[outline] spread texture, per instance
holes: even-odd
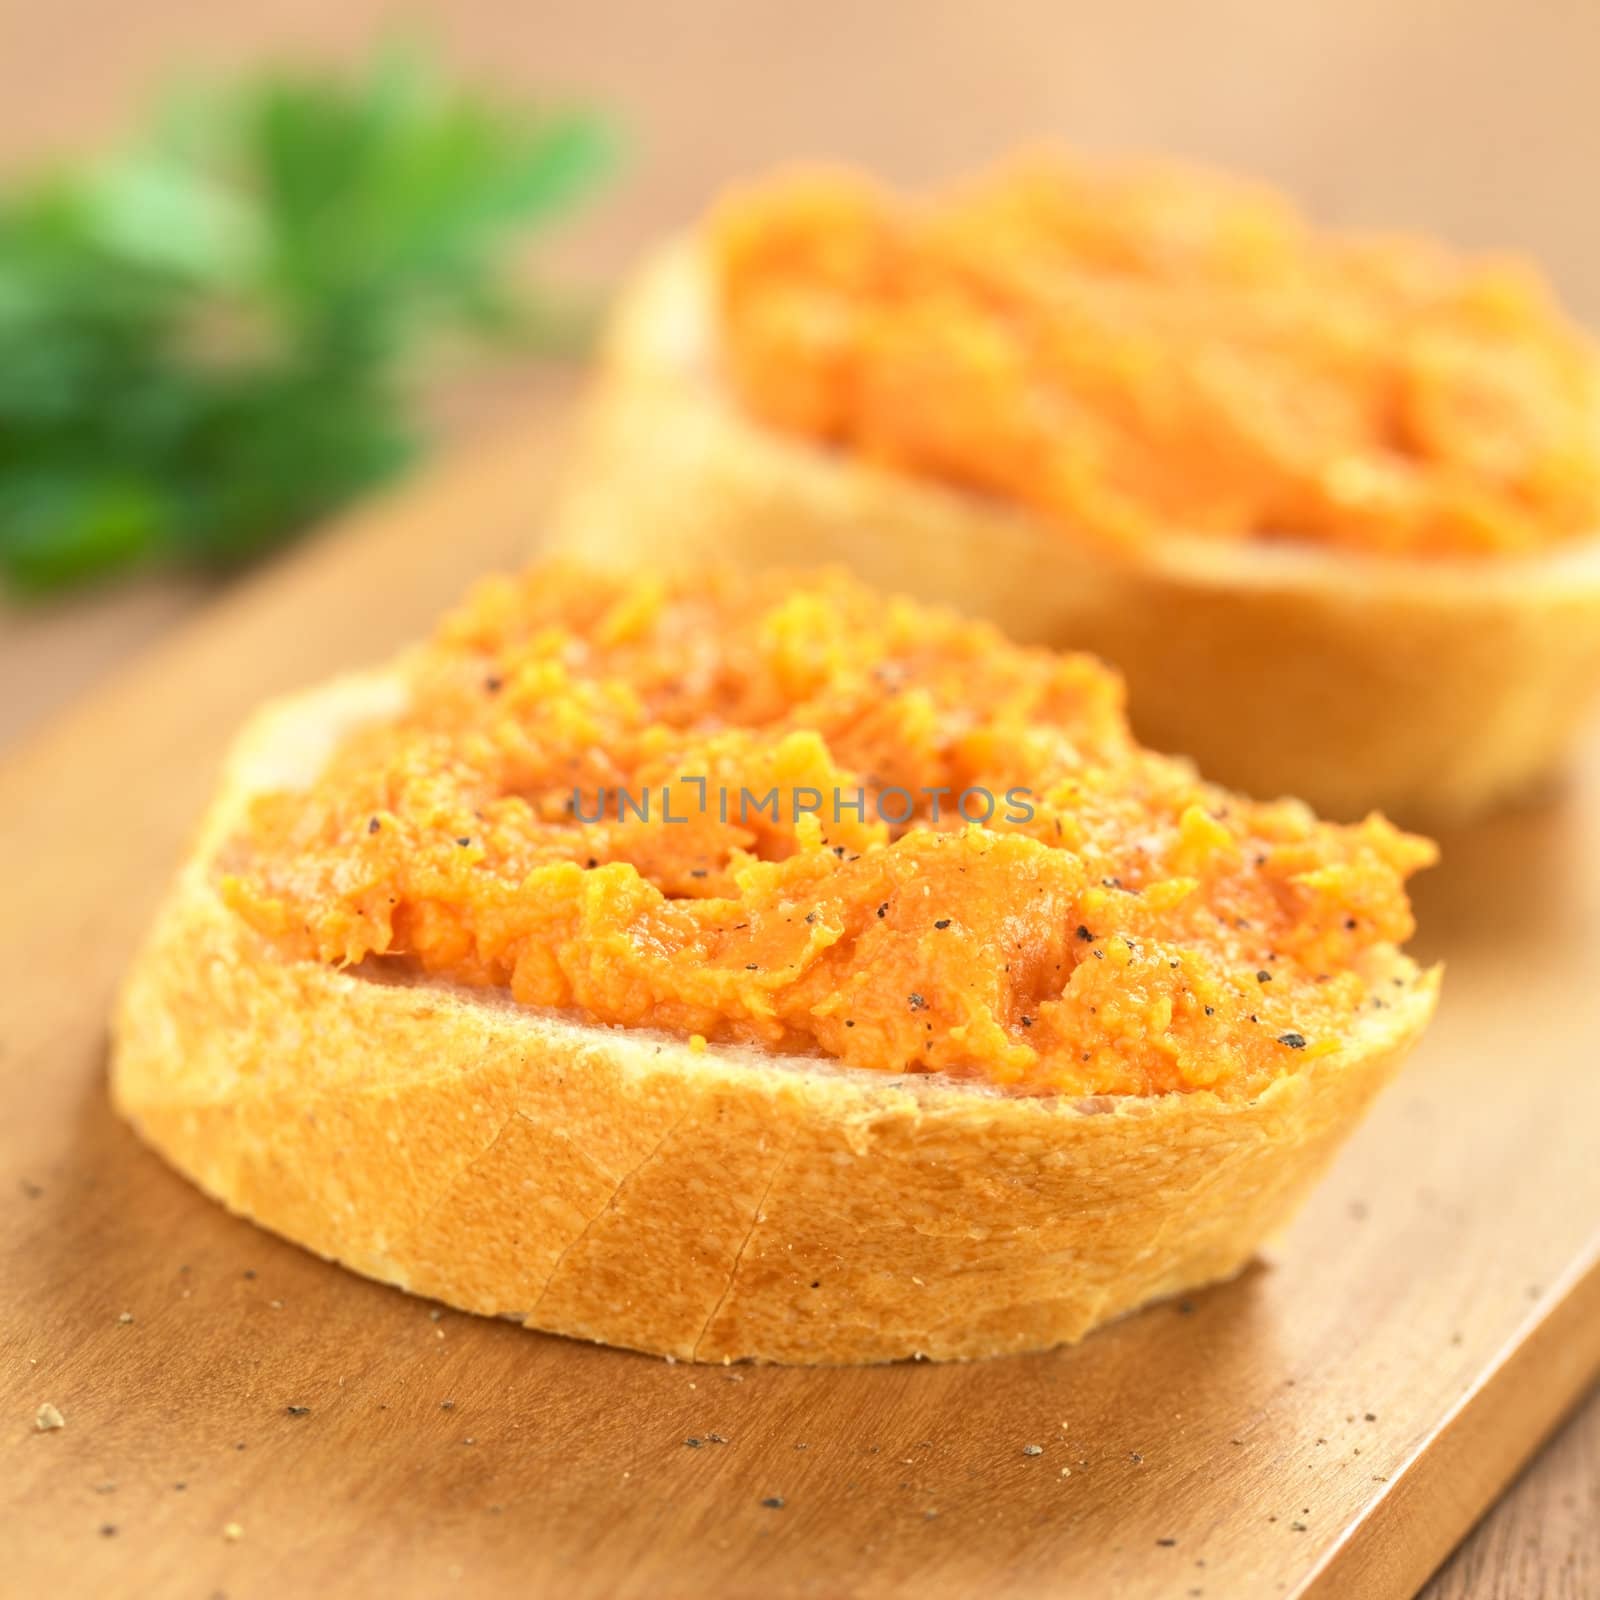
[[[558,564],[483,583],[406,662],[409,709],[348,733],[311,787],[257,797],[248,826],[223,854],[222,894],[234,911],[292,955],[340,965],[375,964],[508,991],[524,1005],[570,1009],[593,1021],[813,1055],[881,1071],[940,1071],[1033,1093],[1131,1095],[1207,1089],[1241,1097],[1346,1042],[1358,1013],[1388,1005],[1399,982],[1393,948],[1413,931],[1404,878],[1433,858],[1432,846],[1375,818],[1348,828],[1321,823],[1299,802],[1250,802],[1199,781],[1187,764],[1142,750],[1127,732],[1118,678],[1092,658],[1015,647],[990,626],[877,594],[841,574],[624,580]]]
[[[1594,345],[1563,313],[1536,272],[1509,259],[1469,259],[1428,241],[1316,231],[1273,190],[1183,167],[1105,165],[1039,154],[928,201],[914,203],[847,174],[809,173],[778,179],[727,200],[712,220],[710,243],[727,367],[740,401],[758,419],[890,468],[1024,504],[1074,533],[1116,549],[1171,532],[1220,539],[1297,540],[1395,555],[1481,557],[1533,551],[1600,530],[1600,365]]]

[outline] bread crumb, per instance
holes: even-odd
[[[55,1430],[65,1427],[65,1416],[54,1404],[47,1402],[41,1405],[35,1414],[35,1430],[42,1432]]]
[[[133,1314],[126,1310],[119,1314],[118,1320],[119,1324],[125,1325],[130,1324],[135,1320]]]
[[[243,1537],[244,1530],[241,1524],[235,1521],[230,1521],[223,1526],[222,1533],[223,1538],[230,1542],[236,1542]]]

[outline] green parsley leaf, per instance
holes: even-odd
[[[223,567],[257,556],[405,466],[423,447],[410,380],[429,342],[451,331],[564,349],[583,333],[583,318],[527,300],[510,276],[517,246],[588,196],[613,163],[616,143],[607,123],[587,111],[516,108],[443,81],[416,52],[387,51],[354,80],[308,70],[267,71],[222,90],[174,97],[128,150],[95,165],[43,175],[0,196],[0,572],[19,591],[56,590],[126,568],[166,561]]]

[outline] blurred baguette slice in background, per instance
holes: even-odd
[[[1323,546],[1167,537],[1115,555],[1074,539],[1034,514],[998,501],[875,467],[763,425],[744,412],[723,376],[710,274],[702,245],[692,237],[665,244],[639,271],[617,309],[569,478],[552,526],[551,544],[597,562],[630,568],[726,561],[755,566],[844,562],[874,584],[989,617],[1021,642],[1094,650],[1124,672],[1135,731],[1147,745],[1193,757],[1208,778],[1262,796],[1299,795],[1324,814],[1347,819],[1378,808],[1404,822],[1434,825],[1467,819],[1536,790],[1560,770],[1600,689],[1600,536],[1517,560],[1458,562],[1360,554]]]

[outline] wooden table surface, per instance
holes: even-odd
[[[1115,9],[1014,0],[983,8],[904,1],[867,8],[824,0],[804,8],[698,0],[660,9],[553,0],[531,9],[503,0],[461,0],[426,25],[456,62],[515,86],[573,88],[620,107],[634,131],[633,179],[561,252],[571,272],[612,275],[649,236],[687,215],[726,177],[798,154],[841,154],[910,180],[951,170],[1026,136],[1049,132],[1104,146],[1174,149],[1256,169],[1294,186],[1325,217],[1424,225],[1471,244],[1510,244],[1539,254],[1578,309],[1600,321],[1600,238],[1579,198],[1598,143],[1589,78],[1600,39],[1600,12],[1578,4],[1528,8],[1512,0],[1468,0],[1449,8],[1358,0],[1337,9],[1240,0],[1195,10],[1140,1]],[[171,64],[237,63],[269,47],[348,57],[381,29],[384,8],[365,0],[333,8],[314,0],[218,7],[191,0],[143,0],[135,28],[105,0],[57,0],[47,8],[0,0],[0,164],[107,136]],[[1429,1600],[1600,1593],[1600,1398],[1577,1417],[1428,1589]],[[217,607],[201,629],[227,629],[232,601],[197,583],[156,579],[52,613],[0,613],[0,742],[36,725],[199,605]],[[458,437],[520,409],[541,381],[524,367],[456,394],[450,420]],[[88,1099],[72,1112],[106,1140],[117,1136]],[[496,549],[491,538],[448,568],[448,581]],[[221,734],[213,719],[194,739],[190,760]],[[0,1522],[0,1593],[7,1593],[6,1531]],[[195,767],[183,777],[197,805],[205,778]],[[28,748],[32,763],[60,737],[47,733]],[[75,1283],[80,1268],[64,1259],[58,1273]],[[131,938],[131,911],[116,926]]]

